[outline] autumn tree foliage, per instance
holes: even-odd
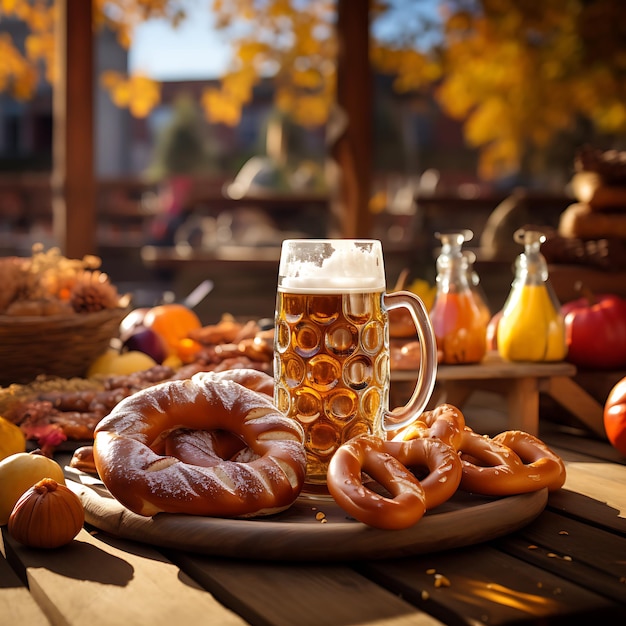
[[[626,2],[615,0],[370,0],[372,37],[371,60],[376,70],[394,75],[397,91],[432,90],[446,113],[462,121],[467,143],[481,151],[481,173],[489,179],[518,169],[530,149],[544,149],[557,136],[585,123],[600,133],[619,135],[626,132]],[[265,76],[274,79],[276,106],[304,125],[325,123],[335,94],[337,41],[334,25],[337,1],[359,2],[368,0],[205,0],[207,10],[213,12],[216,25],[232,44],[231,66],[217,86],[206,86],[201,103],[210,121],[236,125],[255,85]],[[22,50],[6,34],[0,35],[0,88],[19,98],[30,98],[42,71],[48,80],[54,81],[54,0],[0,0],[0,19],[8,17],[25,21],[30,31]],[[175,26],[186,18],[186,0],[93,0],[95,28],[108,27],[117,32],[121,45],[129,46],[136,24],[151,17],[164,17]],[[100,78],[115,102],[138,116],[146,116],[159,101],[159,84],[144,75],[127,76],[108,71]]]

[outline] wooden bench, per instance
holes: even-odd
[[[435,406],[447,401],[461,409],[473,392],[480,390],[498,393],[505,397],[508,411],[508,426],[512,429],[520,429],[533,434],[539,434],[539,393],[545,393],[570,412],[595,434],[605,438],[602,405],[573,380],[577,372],[576,367],[568,362],[516,363],[504,361],[496,352],[489,352],[480,364],[440,365],[437,372],[437,384],[432,402]],[[392,382],[416,380],[416,372],[392,371]]]

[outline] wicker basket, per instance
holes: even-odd
[[[0,386],[7,386],[12,383],[28,383],[41,374],[58,376],[66,378],[83,377],[92,361],[107,349],[112,338],[117,337],[119,332],[119,324],[128,312],[128,308],[116,308],[92,313],[68,315],[41,316],[12,316],[0,315]]]

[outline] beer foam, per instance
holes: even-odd
[[[284,291],[306,293],[376,292],[385,290],[385,276],[381,243],[375,240],[289,240],[284,242],[279,271],[279,290]]]

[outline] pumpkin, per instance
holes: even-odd
[[[145,315],[143,319],[143,326],[152,330],[160,336],[165,344],[169,355],[178,357],[185,363],[191,362],[201,347],[199,343],[189,337],[189,333],[201,329],[202,325],[200,320],[194,311],[182,304],[174,303],[153,306]]]
[[[77,495],[64,485],[50,478],[44,478],[27,490],[18,500],[10,516],[8,524],[8,532],[18,542],[28,547],[49,549],[61,547],[71,542],[80,531],[84,523],[84,510],[81,502]]]
[[[607,437],[612,445],[622,454],[626,456],[626,377],[624,377],[611,389],[604,406],[604,426]]]
[[[21,452],[25,452],[26,446],[26,441],[25,436],[19,427],[11,422],[1,417],[0,418],[0,461],[9,456]]]
[[[17,501],[24,492],[41,479],[48,477],[53,479],[60,483],[65,483],[63,471],[60,465],[52,459],[37,453],[22,452],[14,454],[0,461],[0,525],[7,524],[11,512]]]

